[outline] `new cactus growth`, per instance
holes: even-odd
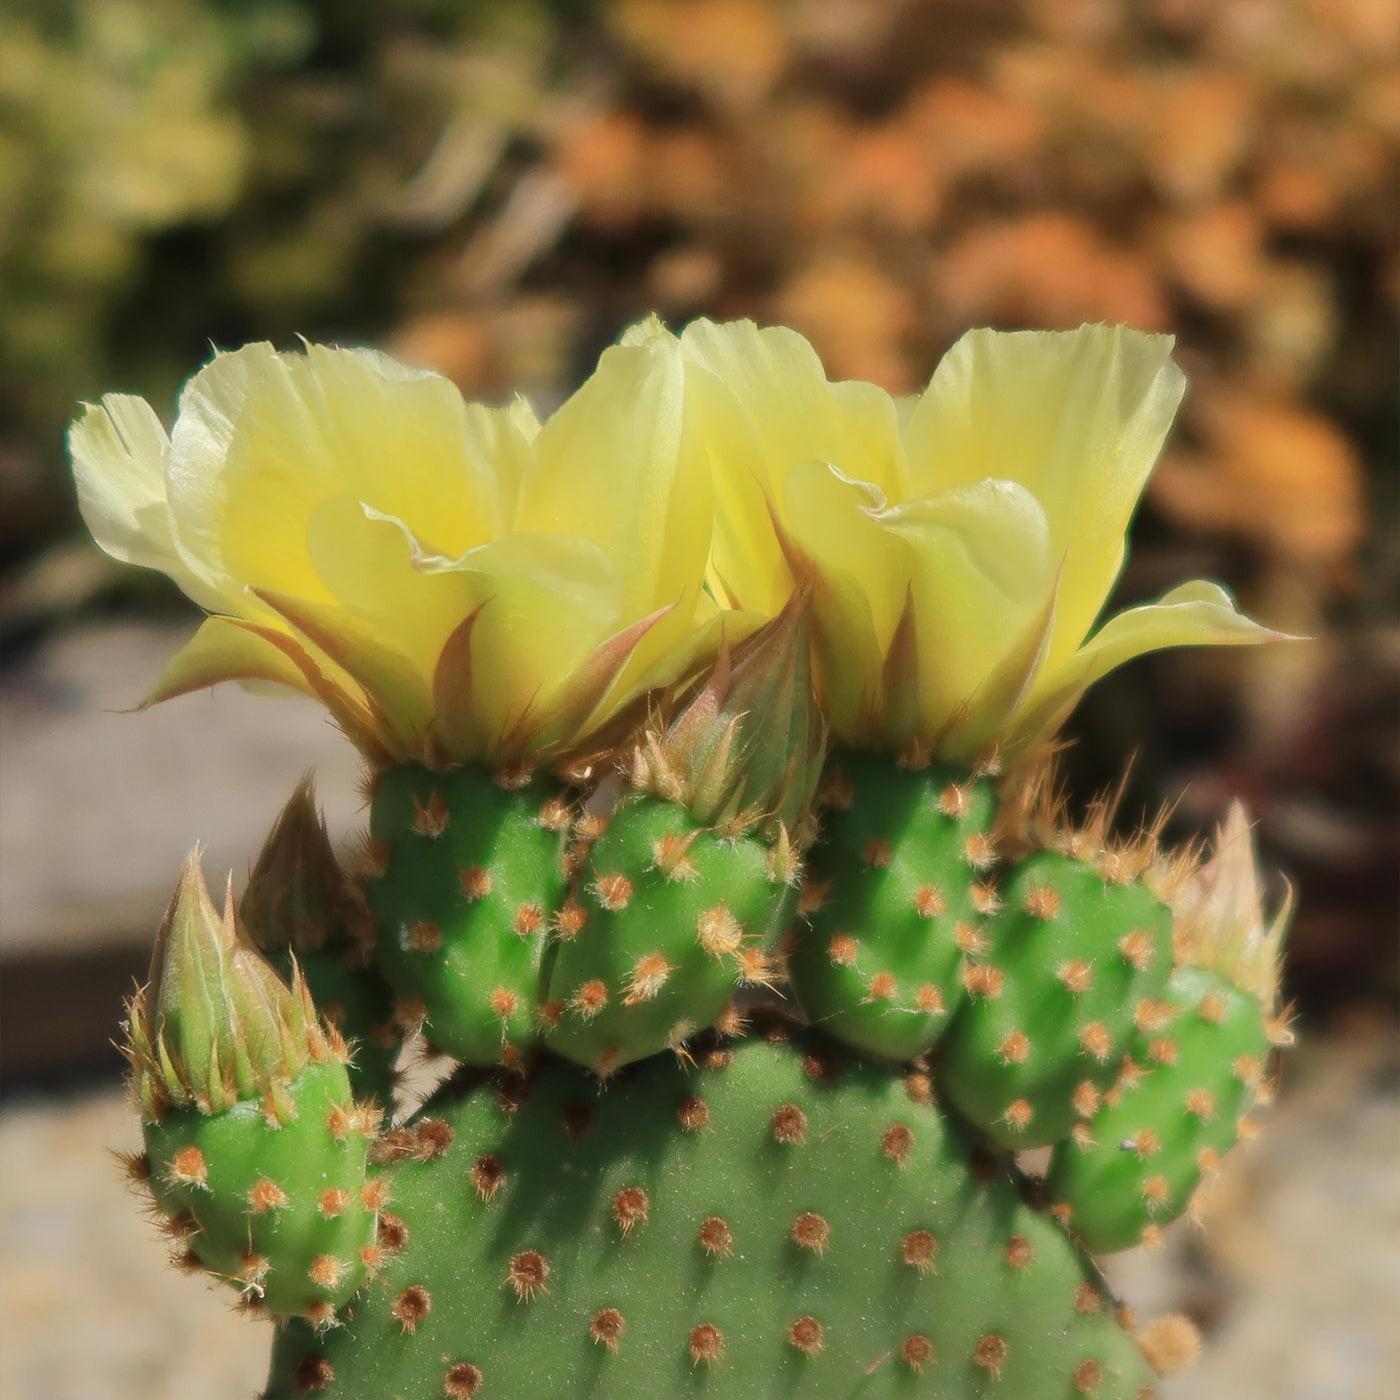
[[[737,993],[775,980],[770,951],[792,911],[808,802],[820,770],[820,732],[812,712],[804,599],[799,599],[730,655],[723,644],[715,668],[668,727],[648,726],[635,747],[626,785],[603,829],[581,857],[575,893],[557,921],[559,935],[548,978],[546,1043],[554,1050],[602,1074],[681,1043],[712,1024]]]
[[[392,995],[365,939],[356,931],[366,924],[355,892],[337,860],[315,800],[311,776],[301,782],[277,818],[252,869],[238,912],[251,938],[283,980],[290,981],[298,968],[322,1017],[338,1031],[351,1047],[350,1082],[356,1094],[373,1098],[386,1108],[391,1105],[402,1034],[395,1021]]]
[[[285,685],[319,698],[368,761],[369,831],[348,884],[304,783],[270,833],[240,907],[215,911],[191,856],[128,1021],[128,1052],[147,1150],[133,1162],[180,1254],[277,1319],[266,1398],[520,1400],[668,1395],[1139,1400],[1195,1343],[1184,1319],[1133,1335],[1089,1256],[1154,1237],[1214,1169],[1287,1036],[1275,1001],[1286,909],[1266,922],[1244,814],[1233,812],[1209,860],[1161,850],[1155,831],[1115,845],[1104,806],[1077,828],[1030,775],[1082,690],[1116,664],[1158,646],[1269,640],[1216,586],[1197,581],[1093,629],[1123,557],[1125,526],[1183,387],[1166,339],[1091,326],[1065,335],[970,333],[903,410],[873,385],[830,385],[809,346],[790,332],[700,322],[674,337],[653,318],[631,330],[557,415],[463,405],[446,382],[363,352],[254,346],[217,358],[188,385],[169,439],[144,404],[117,396],[88,411],[71,433],[82,503],[95,535],[117,557],[162,566],[212,614],[156,687],[157,698],[233,677]],[[392,1106],[393,1022],[463,1062],[427,1104],[380,1129]],[[1050,1148],[1046,1179],[1023,1176],[1016,1150]]]
[[[367,1174],[367,1150],[378,1124],[378,1110],[354,1101],[346,1068],[347,1054],[338,1034],[320,1023],[305,982],[295,968],[290,987],[281,981],[240,930],[229,898],[221,916],[210,901],[194,852],[186,863],[156,946],[150,982],[129,1007],[128,1054],[142,1114],[145,1154],[137,1167],[183,1256],[273,1311],[304,1313],[323,1326],[354,1291],[375,1259],[374,1234],[379,1191]]]

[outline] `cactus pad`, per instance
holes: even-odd
[[[1148,1368],[1114,1320],[1100,1283],[1053,1220],[1032,1211],[1000,1164],[980,1161],[929,1100],[928,1079],[859,1064],[807,1037],[798,1046],[754,1040],[708,1053],[689,1071],[668,1056],[642,1061],[604,1087],[583,1070],[550,1060],[530,1080],[475,1074],[425,1106],[445,1151],[431,1164],[407,1159],[392,1171],[393,1206],[380,1236],[394,1252],[345,1311],[344,1325],[321,1333],[294,1319],[280,1330],[267,1397],[451,1396],[454,1400],[560,1400],[590,1394],[621,1400],[662,1396],[945,1397],[999,1396],[1007,1400],[1130,1400],[1150,1394]]]

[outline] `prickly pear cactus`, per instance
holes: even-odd
[[[602,1089],[590,1075],[560,1062],[542,1063],[529,1077],[482,1077],[448,1088],[422,1110],[444,1147],[431,1163],[407,1162],[393,1170],[388,1261],[331,1331],[293,1322],[279,1336],[268,1400],[382,1394],[521,1397],[721,1395],[738,1400],[795,1393],[810,1397],[967,1396],[1126,1400],[1145,1394],[1152,1372],[1117,1323],[1098,1273],[1052,1220],[1028,1207],[1011,1162],[978,1152],[931,1103],[927,1077],[861,1064],[830,1041],[803,1036],[697,1049],[694,1067],[652,1056]]]
[[[304,783],[273,827],[239,906],[216,911],[190,858],[125,1037],[146,1149],[130,1161],[182,1263],[217,1277],[277,1332],[265,1400],[648,1400],[652,1397],[1139,1400],[1195,1346],[1184,1318],[1135,1332],[1089,1254],[1153,1240],[1213,1171],[1270,1083],[1272,1050],[1288,1040],[1277,997],[1286,908],[1268,921],[1243,812],[1231,813],[1209,857],[1161,849],[1157,829],[1121,840],[1102,805],[1077,826],[1044,780],[1057,729],[1086,688],[1114,665],[1155,647],[1275,640],[1200,579],[1100,624],[1133,508],[1184,386],[1165,339],[1102,326],[1055,334],[972,332],[952,350],[923,397],[898,405],[874,385],[828,383],[812,348],[788,330],[699,322],[675,336],[653,317],[629,330],[557,414],[465,404],[447,381],[359,350],[257,346],[218,356],[187,387],[171,434],[143,402],[116,394],[87,409],[70,434],[84,517],[110,554],[162,567],[211,614],[149,698],[238,678],[317,698],[367,761],[368,829],[348,877]],[[416,1112],[396,1101],[399,1042],[410,1027],[459,1067]],[[1048,1148],[1048,1176],[1028,1178],[1017,1151]]]

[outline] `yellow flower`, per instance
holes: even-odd
[[[717,609],[702,587],[710,527],[710,483],[705,460],[683,440],[683,367],[679,344],[669,335],[640,335],[605,352],[593,376],[542,425],[522,399],[501,410],[465,404],[450,382],[372,352],[307,345],[304,353],[280,354],[264,343],[217,356],[186,385],[169,438],[143,399],[113,394],[85,410],[69,432],[80,504],[96,542],[116,558],[163,570],[211,615],[159,681],[147,703],[227,679],[277,682],[319,697],[350,736],[374,759],[516,763],[568,750],[651,685],[667,684],[690,667]]]
[[[811,345],[791,330],[699,321],[684,330],[688,408],[707,447],[714,476],[715,523],[709,573],[710,589],[728,606],[771,617],[781,608],[799,576],[811,581],[816,682],[835,737],[845,743],[898,749],[914,742],[945,758],[968,760],[990,745],[1018,750],[1052,734],[1089,685],[1132,656],[1170,646],[1261,641],[1276,636],[1239,614],[1220,586],[1199,580],[1174,588],[1156,603],[1126,610],[1092,631],[1122,566],[1127,526],[1184,391],[1185,379],[1170,359],[1171,338],[1096,325],[1065,333],[971,331],[948,352],[922,395],[898,402],[871,383],[829,383]]]

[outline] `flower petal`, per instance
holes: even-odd
[[[918,734],[889,735],[890,742],[938,739],[940,752],[967,757],[990,740],[1019,696],[1041,644],[1055,590],[1055,568],[1045,516],[1035,496],[1013,481],[983,480],[928,494],[883,512],[877,518],[885,531],[906,544],[918,666]]]
[[[1173,338],[1090,324],[1068,332],[967,332],[944,357],[905,429],[904,440],[915,490],[924,492],[985,478],[1005,478],[1024,485],[1043,506],[1061,576],[1055,626],[1047,661],[1052,665],[1071,656],[1098,616],[1122,565],[1126,529],[1186,387],[1184,376],[1171,360]]]
[[[472,458],[464,403],[449,380],[404,366],[372,352],[308,346],[305,355],[280,355],[264,342],[216,357],[186,385],[172,437],[167,476],[169,501],[177,526],[175,542],[187,567],[228,598],[237,600],[245,583],[321,603],[330,600],[307,556],[305,531],[318,501],[346,493],[398,518],[441,551],[459,553],[492,536],[505,522],[490,463]]]
[[[70,426],[68,438],[80,511],[97,544],[112,557],[128,563],[163,571],[189,595],[208,607],[217,601],[218,595],[205,590],[181,562],[172,538],[164,475],[169,440],[160,420],[144,399],[131,395],[107,394],[98,405],[85,405],[82,415]]]
[[[577,535],[599,547],[611,562],[619,591],[619,627],[669,605],[672,609],[640,642],[633,664],[642,668],[680,639],[693,624],[710,541],[711,487],[704,456],[685,429],[683,367],[678,343],[672,336],[659,334],[605,351],[595,372],[542,427],[535,441],[534,459],[522,484],[516,529],[540,533]]]
[[[1146,652],[1181,646],[1212,645],[1243,645],[1298,639],[1262,626],[1238,612],[1230,595],[1216,583],[1196,579],[1172,589],[1157,602],[1128,609],[1114,616],[1074,656],[1044,672],[1015,723],[1014,742],[1023,745],[1054,734],[1087,688],[1120,665]]]

